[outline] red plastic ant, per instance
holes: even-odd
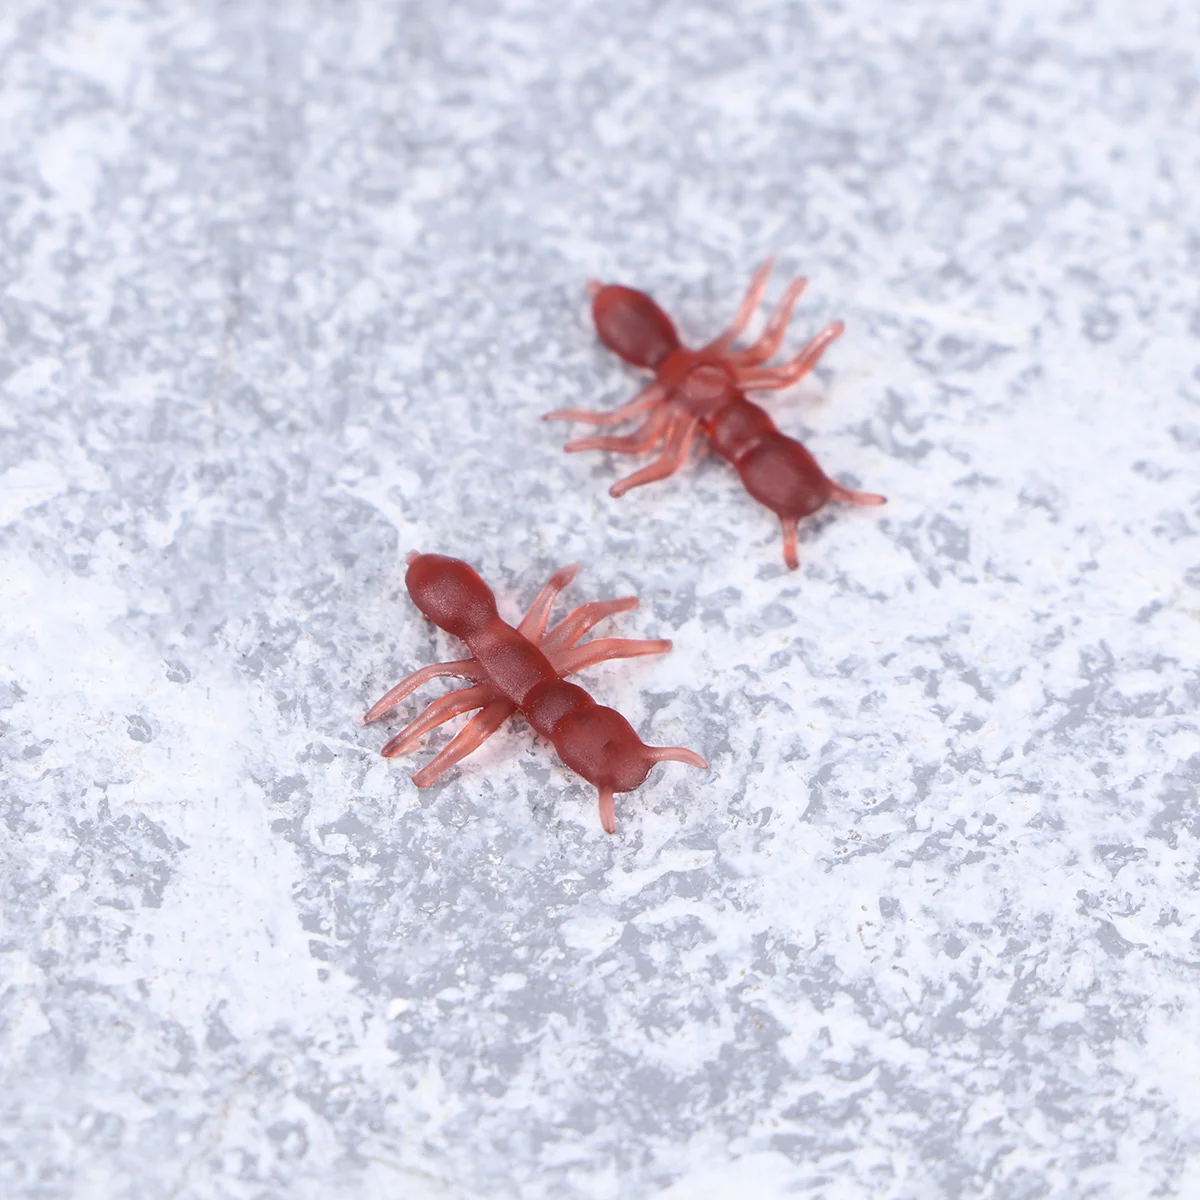
[[[581,421],[597,426],[611,426],[645,413],[651,414],[639,430],[625,436],[590,436],[566,444],[567,452],[597,449],[639,454],[663,446],[659,459],[612,486],[609,494],[618,498],[633,488],[668,477],[682,467],[697,429],[705,431],[717,452],[735,466],[749,494],[781,518],[786,566],[797,569],[797,522],[834,499],[857,505],[885,504],[884,496],[848,489],[827,477],[803,444],[779,432],[768,413],[745,397],[745,392],[788,388],[813,368],[826,348],[844,332],[841,320],[821,330],[792,360],[774,367],[761,367],[777,350],[806,281],[798,278],[789,285],[757,343],[736,352],[732,347],[761,301],[773,263],[770,259],[756,271],[730,328],[700,350],[684,348],[670,319],[648,294],[622,286],[589,282],[599,339],[628,363],[655,371],[655,381],[622,407],[608,413],[566,408],[547,414],[544,419]]]
[[[518,710],[535,730],[551,741],[565,764],[598,788],[601,821],[606,833],[615,833],[614,793],[633,790],[642,784],[655,763],[672,760],[707,769],[706,761],[688,748],[646,746],[626,720],[613,709],[597,705],[585,691],[564,678],[600,661],[667,652],[672,646],[669,640],[597,639],[578,646],[579,640],[606,616],[638,607],[633,597],[582,604],[547,632],[550,609],[559,593],[576,577],[577,563],[553,574],[516,629],[499,617],[493,591],[467,563],[447,556],[411,554],[405,584],[416,606],[440,628],[462,639],[472,652],[469,659],[426,666],[390,689],[363,717],[363,724],[378,720],[426,681],[444,675],[470,679],[474,686],[455,691],[430,704],[423,713],[383,747],[382,754],[390,758],[406,752],[428,731],[466,711],[481,709],[436,757],[411,777],[418,787],[427,787],[450,767],[475,750]]]

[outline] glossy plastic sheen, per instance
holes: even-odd
[[[681,346],[670,319],[647,294],[623,286],[593,284],[593,315],[601,341],[626,361],[655,371],[656,381],[630,403],[610,414],[574,409],[551,412],[546,419],[567,419],[608,426],[644,413],[649,414],[641,428],[631,435],[585,437],[567,443],[567,451],[595,449],[640,454],[661,446],[659,459],[611,487],[614,496],[672,474],[685,463],[692,439],[698,431],[707,435],[717,453],[737,469],[748,493],[779,517],[784,537],[784,557],[789,568],[797,568],[797,522],[834,499],[858,505],[884,504],[884,497],[846,488],[829,479],[802,444],[779,431],[769,414],[746,397],[746,390],[769,390],[789,386],[813,368],[825,349],[843,332],[841,321],[822,329],[792,360],[773,368],[761,367],[777,350],[805,281],[790,284],[757,343],[737,352],[732,347],[761,300],[771,266],[768,262],[756,272],[732,326],[700,351]]]
[[[388,692],[365,716],[364,722],[380,719],[417,686],[436,675],[455,674],[476,680],[476,686],[442,697],[382,749],[388,758],[408,750],[425,732],[473,707],[483,710],[413,781],[424,787],[479,745],[515,711],[520,711],[535,730],[553,743],[564,763],[599,789],[602,825],[610,833],[616,829],[613,794],[638,788],[656,762],[672,759],[705,768],[704,759],[684,748],[646,746],[626,720],[613,709],[597,705],[585,691],[562,677],[601,660],[667,651],[671,642],[608,639],[576,644],[603,616],[637,605],[631,599],[581,606],[546,634],[546,623],[553,600],[575,575],[576,566],[556,573],[517,629],[499,617],[493,592],[473,568],[458,559],[428,554],[411,556],[405,584],[418,608],[437,625],[465,641],[472,658],[419,671]]]
[[[593,306],[594,319],[599,336],[605,345],[627,361],[639,366],[655,368],[674,350],[680,346],[678,335],[671,321],[651,298],[637,291],[617,285],[611,285],[597,293]]]

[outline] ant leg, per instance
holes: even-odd
[[[581,566],[577,563],[562,568],[554,574],[542,589],[518,626],[518,631],[536,646],[543,638],[551,609],[558,595],[576,576]]]
[[[606,601],[591,602],[578,607],[570,613],[544,637],[540,647],[548,657],[571,647],[604,618],[619,612],[630,611],[638,606],[639,602],[634,596]]]
[[[831,498],[859,506],[875,506],[885,504],[887,499],[883,495],[859,491],[847,488],[830,481],[831,487]]]
[[[451,692],[430,704],[421,715],[382,747],[381,754],[390,759],[406,752],[426,733],[465,711],[480,708],[494,699],[495,693],[490,684],[481,684],[474,687]]]
[[[544,414],[543,421],[560,420],[576,421],[597,426],[609,426],[618,424],[652,408],[664,398],[665,390],[660,383],[654,382],[637,394],[632,400],[616,409],[609,412],[596,411],[583,409],[560,409]]]
[[[430,786],[445,771],[475,750],[502,726],[517,707],[506,699],[496,699],[483,708],[426,766],[412,775],[415,786],[422,788]]]
[[[655,640],[606,638],[595,640],[584,645],[564,650],[557,654],[548,656],[554,668],[562,678],[603,661],[665,653],[672,648],[672,643],[664,638]]]
[[[677,418],[670,428],[661,456],[654,462],[613,485],[609,490],[613,498],[619,498],[633,488],[670,476],[683,466],[699,421],[693,417],[685,416]]]
[[[393,709],[399,702],[432,678],[447,676],[465,677],[475,682],[482,682],[485,677],[478,663],[473,658],[446,663],[432,664],[413,673],[389,690],[380,700],[375,703],[361,719],[361,724],[365,725],[377,720]]]
[[[780,516],[783,533],[784,560],[789,569],[794,570],[799,567],[798,550],[798,518],[794,517]]]
[[[725,354],[740,335],[760,303],[774,264],[774,259],[767,259],[755,272],[732,323],[724,332],[706,346],[702,352],[711,352],[717,354]]]
[[[736,378],[738,385],[747,390],[774,390],[791,386],[811,370],[824,352],[844,331],[844,324],[839,319],[821,331],[791,360],[775,368],[738,370]]]
[[[789,285],[769,320],[761,337],[751,346],[729,356],[729,362],[737,367],[754,366],[767,361],[774,355],[782,341],[795,306],[807,283],[806,279],[798,278]]]
[[[623,436],[612,436],[598,435],[576,439],[567,443],[564,448],[568,453],[587,450],[602,450],[629,453],[643,453],[653,447],[662,437],[664,428],[672,418],[671,412],[666,408],[656,410],[640,429],[631,434]]]

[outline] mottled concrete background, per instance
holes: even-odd
[[[1032,0],[985,4],[746,0],[185,3],[6,0],[0,12],[0,618],[3,781],[0,1194],[42,1200],[800,1197],[807,1200],[1200,1196],[1200,677],[1200,138],[1200,11],[1194,3]],[[631,460],[561,454],[566,429],[538,422],[549,407],[616,405],[636,380],[594,341],[583,284],[593,274],[650,288],[696,340],[727,323],[752,267],[769,253],[812,280],[788,346],[838,315],[849,328],[814,378],[770,405],[839,480],[888,493],[886,510],[834,510],[806,525],[799,573],[783,569],[777,527],[711,455],[671,481],[612,502],[605,490]],[[360,729],[355,717],[399,676],[458,649],[415,615],[401,582],[412,547],[470,558],[515,615],[558,564],[584,562],[570,602],[637,592],[644,606],[613,623],[626,636],[671,636],[673,655],[590,670],[584,681],[652,741],[697,747],[712,772],[667,765],[620,805],[617,837],[600,833],[593,794],[517,722],[429,793],[377,750],[398,724]]]

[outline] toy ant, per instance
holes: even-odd
[[[697,429],[707,434],[715,450],[737,469],[749,494],[781,518],[786,566],[798,568],[798,521],[834,499],[857,505],[885,504],[884,496],[849,489],[828,478],[804,446],[779,431],[767,412],[746,398],[745,392],[788,388],[813,368],[826,348],[844,332],[841,320],[821,330],[792,360],[774,367],[761,367],[777,350],[806,281],[798,278],[789,285],[757,343],[736,352],[732,347],[760,303],[773,264],[770,259],[756,271],[730,328],[700,350],[684,348],[670,319],[649,295],[623,286],[590,282],[594,320],[601,341],[628,363],[655,371],[656,379],[629,402],[610,413],[561,408],[543,419],[577,421],[608,427],[644,413],[651,414],[639,430],[625,436],[590,436],[566,444],[567,452],[597,449],[640,454],[662,445],[660,458],[612,486],[609,494],[618,498],[633,488],[668,477],[682,467]]]
[[[654,764],[668,759],[707,769],[706,761],[688,748],[645,746],[627,720],[613,709],[597,705],[585,691],[564,678],[600,661],[666,652],[672,646],[669,640],[597,639],[578,646],[579,640],[606,616],[637,607],[638,601],[630,597],[581,605],[547,632],[549,613],[556,597],[577,576],[578,563],[561,569],[553,575],[516,628],[499,617],[493,591],[467,563],[443,555],[410,554],[405,586],[418,608],[440,628],[463,640],[472,652],[469,659],[431,665],[413,673],[386,693],[363,717],[363,724],[378,720],[425,682],[440,675],[469,678],[474,686],[455,691],[430,704],[423,713],[383,747],[382,754],[390,758],[408,751],[425,733],[465,711],[481,709],[438,755],[411,777],[418,787],[427,787],[450,767],[475,750],[518,710],[535,730],[551,741],[565,764],[598,788],[601,823],[607,833],[615,832],[614,793],[633,790],[643,783]]]

